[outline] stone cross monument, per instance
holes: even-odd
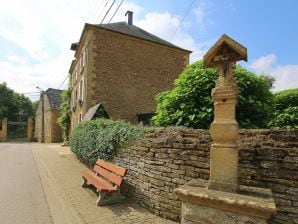
[[[211,126],[211,137],[213,141],[210,152],[210,178],[208,188],[216,190],[231,192],[236,192],[238,187],[237,181],[238,161],[238,147],[236,142],[238,137],[239,128],[235,116],[235,109],[237,101],[238,88],[233,77],[233,72],[236,62],[240,60],[244,60],[247,61],[247,49],[226,35],[223,35],[209,51],[204,55],[204,63],[206,67],[215,66],[219,74],[219,76],[215,87],[212,91],[212,96],[214,100],[214,105],[215,109],[214,116],[214,120]]]
[[[219,74],[219,77],[214,88],[211,93],[214,100],[214,120],[211,125],[210,131],[213,142],[210,151],[210,180],[195,179],[175,190],[182,202],[182,224],[248,224],[265,224],[267,221],[276,210],[274,201],[271,190],[238,185],[238,149],[237,142],[239,129],[235,116],[235,109],[237,100],[238,88],[233,76],[233,72],[236,62],[240,60],[247,60],[247,49],[226,35],[223,35],[208,52],[204,55],[204,63],[206,67],[215,66]]]

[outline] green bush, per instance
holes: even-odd
[[[115,121],[104,119],[97,119],[91,121],[83,122],[75,127],[71,134],[70,139],[70,143],[71,149],[78,158],[83,162],[90,166],[93,166],[98,158],[108,161],[110,161],[116,156],[118,147],[123,146],[131,141],[142,138],[144,132],[142,127],[129,124],[122,121]]]
[[[170,91],[161,93],[156,97],[157,105],[156,116],[153,117],[154,124],[158,126],[183,126],[195,128],[208,128],[213,120],[214,108],[213,101],[211,95],[211,91],[215,86],[215,80],[219,77],[215,68],[205,68],[202,61],[197,62],[188,66],[174,83],[174,88]],[[273,96],[270,90],[272,83],[272,78],[265,76],[259,76],[250,72],[238,65],[234,72],[234,75],[239,88],[238,103],[236,107],[236,114],[237,120],[241,128],[261,128],[266,127],[273,113],[272,106]]]
[[[62,128],[63,132],[63,137],[65,142],[69,140],[69,131],[71,123],[70,116],[70,106],[71,94],[71,90],[69,87],[68,89],[63,91],[61,95],[62,101],[60,108],[61,112],[57,122],[60,127]]]
[[[274,116],[270,124],[271,127],[282,128],[298,128],[298,88],[296,89],[290,89],[281,91],[274,94],[274,103],[275,111]]]

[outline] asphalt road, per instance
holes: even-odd
[[[30,144],[0,143],[0,224],[51,224],[53,223],[49,207],[44,193],[42,184],[33,158]]]

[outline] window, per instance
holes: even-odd
[[[83,100],[83,78],[80,82],[80,100],[84,101]]]
[[[75,102],[77,102],[77,100],[78,94],[76,89],[75,94]]]
[[[85,67],[86,63],[86,48],[83,53],[83,58],[82,67]]]
[[[75,78],[74,82],[78,81],[77,80],[77,64],[75,67],[75,72],[74,70],[75,74]]]
[[[83,53],[80,58],[80,69],[81,67],[80,74],[82,71],[84,66],[83,59]]]
[[[75,70],[74,70],[71,78],[72,86],[74,86],[75,80]]]
[[[150,126],[152,123],[151,118],[152,120],[152,117],[156,114],[152,113],[145,113],[141,114],[137,114],[138,120],[139,123],[145,126]]]
[[[81,106],[82,106],[84,98],[83,99],[84,95],[84,86],[83,88],[84,83],[84,79],[82,78],[79,83],[78,86],[78,101]]]
[[[80,67],[80,58],[77,63],[77,76],[81,75],[80,74],[80,70],[81,72]]]
[[[76,106],[75,105],[75,96],[73,92],[72,97],[72,107]]]
[[[82,80],[82,85],[81,98],[83,102],[84,100],[84,94],[85,88],[84,77]]]

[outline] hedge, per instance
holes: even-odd
[[[114,121],[106,119],[97,119],[91,121],[83,122],[76,126],[72,132],[70,138],[70,144],[72,152],[76,155],[78,159],[90,166],[93,166],[98,158],[108,161],[111,161],[117,154],[117,148],[125,145],[132,141],[143,137],[144,133],[143,127],[139,126],[135,126],[125,122],[121,121]]]

